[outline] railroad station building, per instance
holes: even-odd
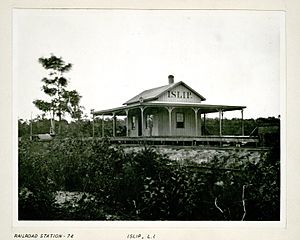
[[[241,111],[241,119],[243,119],[243,110],[247,107],[243,106],[213,105],[205,104],[205,97],[182,81],[174,82],[174,76],[170,75],[168,78],[168,84],[166,85],[146,90],[138,94],[127,101],[122,106],[111,109],[93,111],[93,117],[106,116],[111,116],[113,120],[113,137],[116,137],[116,117],[121,116],[125,116],[126,124],[126,138],[169,137],[200,137],[204,136],[205,123],[206,115],[210,113],[219,113],[219,137],[222,136],[222,125],[223,113],[229,111]],[[241,128],[241,136],[244,136],[243,122]],[[102,131],[104,135],[104,129]]]

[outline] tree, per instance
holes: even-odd
[[[38,59],[39,63],[48,71],[48,76],[42,79],[43,84],[42,89],[43,92],[50,97],[50,101],[47,101],[39,99],[33,101],[34,105],[40,110],[46,113],[51,112],[52,116],[53,121],[57,115],[59,122],[61,122],[63,116],[67,113],[71,116],[71,118],[79,120],[83,112],[82,111],[83,107],[79,105],[81,97],[77,91],[75,90],[68,91],[67,88],[68,84],[68,80],[65,78],[64,74],[70,71],[72,67],[72,63],[66,63],[61,59],[63,58],[52,55],[48,58],[46,57],[42,57]]]

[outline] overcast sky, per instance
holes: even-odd
[[[101,110],[120,106],[129,99],[144,90],[168,84],[167,76],[171,74],[175,76],[175,81],[183,81],[206,98],[205,104],[241,105],[248,107],[244,112],[244,118],[251,118],[275,116],[280,115],[280,43],[280,34],[284,34],[284,29],[280,29],[282,21],[282,13],[269,11],[225,11],[173,10],[36,10],[16,9],[13,16],[13,72],[16,112],[19,118],[29,119],[32,111],[34,117],[40,113],[31,102],[36,99],[47,99],[41,90],[42,84],[41,79],[48,74],[38,62],[38,57],[49,57],[51,53],[73,64],[73,69],[65,76],[70,79],[69,90],[76,89],[82,97],[81,103],[85,108],[85,112],[89,114],[91,109]],[[225,112],[224,117],[240,117],[240,111],[231,114]]]

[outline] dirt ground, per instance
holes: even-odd
[[[255,150],[251,149],[252,150],[240,148],[232,149],[224,149],[212,148],[210,149],[206,148],[184,147],[157,146],[153,148],[160,153],[168,156],[171,160],[182,161],[192,161],[198,163],[208,162],[216,156],[224,156],[229,157],[234,154],[240,159],[247,159],[253,162],[259,161],[261,154],[265,153],[259,150]],[[124,152],[136,152],[142,149],[144,147],[140,147],[134,146],[136,147],[124,147]]]

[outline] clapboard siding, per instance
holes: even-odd
[[[167,109],[163,109],[165,110],[161,110],[158,114],[158,134],[161,136],[168,136],[169,134],[169,117]]]
[[[172,135],[175,136],[193,136],[195,133],[195,115],[193,110],[191,109],[174,109],[172,112]],[[183,113],[184,115],[184,128],[176,128],[176,113]]]
[[[174,109],[172,112],[172,136],[195,136],[197,133],[196,134],[195,119],[195,114],[193,110],[191,109]],[[158,134],[160,136],[169,136],[169,115],[167,110],[160,112],[158,116],[158,124],[159,122],[158,131],[159,129]],[[176,113],[184,113],[184,128],[176,128]],[[201,123],[200,114],[198,113],[198,135],[200,135]]]
[[[195,119],[195,115],[194,110],[190,109],[185,109],[175,108],[172,112],[172,118],[171,116],[172,126],[172,136],[201,136],[201,128],[202,122],[201,117],[198,111],[198,133],[196,133]],[[166,108],[155,109],[154,111],[150,108],[144,111],[144,123],[143,136],[150,136],[150,128],[146,126],[147,117],[148,113],[153,115],[153,119],[152,136],[170,136],[169,131],[169,114]],[[141,116],[140,110],[139,112],[129,113],[128,121],[129,133],[129,137],[136,137],[140,135],[138,131],[140,122],[139,120]],[[184,128],[176,128],[176,113],[184,113]],[[136,125],[135,129],[132,129],[132,116],[135,116],[135,125]]]
[[[187,88],[181,85],[176,86],[178,87],[173,88],[169,91],[166,92],[158,98],[158,101],[169,102],[184,102],[197,103],[201,103],[201,99]]]

